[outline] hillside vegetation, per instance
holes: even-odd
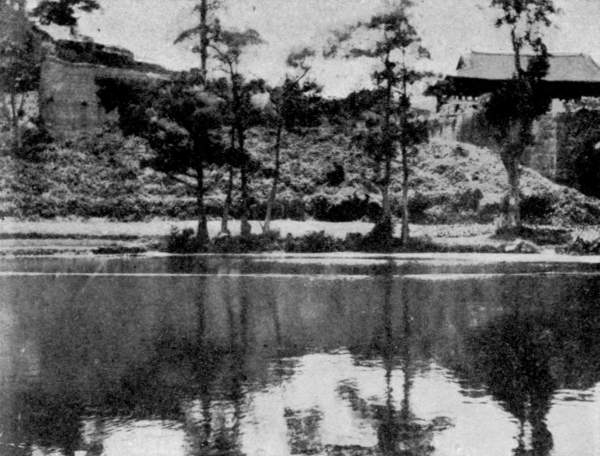
[[[168,180],[165,176],[143,166],[150,153],[142,140],[134,138],[123,139],[119,133],[106,132],[60,145],[53,145],[25,158],[0,157],[0,215],[22,218],[48,218],[57,216],[104,217],[119,220],[142,220],[149,217],[187,219],[195,217],[195,199],[185,185]],[[288,135],[283,150],[282,178],[274,217],[301,220],[309,218],[331,221],[371,220],[380,212],[380,195],[366,177],[368,166],[360,150],[352,147],[348,134],[330,127],[321,127],[300,135]],[[434,140],[420,148],[412,166],[410,208],[414,223],[490,222],[500,214],[506,190],[506,175],[501,162],[490,150],[463,143]],[[600,223],[600,201],[583,195],[575,190],[554,183],[529,169],[525,169],[522,176],[523,210],[525,219],[531,222],[563,225]],[[251,179],[251,190],[256,199],[252,207],[252,218],[263,218],[265,208],[263,203],[270,188],[271,150],[272,140],[266,130],[256,129],[249,134],[248,148],[261,166]],[[207,200],[209,215],[220,217],[226,180],[223,169],[212,169],[207,182],[211,188]],[[391,186],[397,202],[401,183],[396,178]],[[234,206],[233,217],[238,209]]]

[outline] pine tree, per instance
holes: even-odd
[[[426,139],[426,129],[422,123],[416,120],[410,104],[410,86],[424,75],[410,65],[417,59],[428,56],[427,51],[421,46],[418,32],[411,23],[410,12],[413,2],[409,0],[399,0],[390,4],[388,11],[372,16],[369,21],[359,23],[343,33],[338,33],[332,49],[327,55],[336,54],[360,32],[374,36],[375,42],[368,46],[351,48],[346,55],[355,58],[368,58],[377,62],[377,68],[373,75],[379,101],[374,111],[366,116],[364,131],[356,138],[374,165],[375,173],[374,181],[382,194],[382,208],[381,215],[372,233],[383,244],[389,245],[394,231],[390,190],[393,172],[393,163],[400,151],[402,170],[402,241],[405,245],[409,239],[408,189],[410,172],[410,157],[416,145]]]
[[[511,44],[514,54],[514,72],[512,80],[505,84],[491,95],[485,107],[484,113],[499,146],[502,161],[507,172],[509,188],[505,228],[517,229],[521,226],[519,185],[521,172],[520,166],[527,147],[532,141],[532,126],[536,118],[548,111],[551,101],[550,97],[543,91],[542,82],[549,69],[549,54],[542,37],[542,29],[551,25],[551,18],[557,11],[552,0],[492,0],[492,7],[499,9],[500,13],[495,26],[508,28]],[[528,58],[523,57],[523,51],[533,51],[534,55]]]
[[[227,234],[227,213],[231,200],[231,191],[234,167],[239,167],[240,175],[241,208],[240,223],[240,233],[242,237],[248,237],[252,231],[249,221],[250,211],[249,176],[253,166],[252,158],[246,149],[245,143],[247,130],[257,121],[257,116],[251,99],[253,94],[264,90],[264,81],[246,81],[240,69],[240,60],[243,52],[247,47],[257,45],[263,42],[258,32],[252,29],[242,31],[228,30],[219,30],[209,47],[214,53],[216,59],[220,64],[220,68],[227,76],[229,91],[228,101],[231,124],[231,142],[229,162],[229,186],[222,227],[222,232]]]
[[[269,90],[271,110],[267,116],[267,124],[273,128],[275,137],[273,149],[274,161],[273,180],[267,203],[265,219],[263,226],[263,233],[269,233],[273,208],[276,199],[281,170],[281,152],[284,132],[293,130],[297,127],[315,120],[316,109],[310,106],[309,96],[320,92],[320,87],[313,82],[303,81],[311,69],[308,60],[315,55],[315,51],[307,47],[297,52],[292,52],[288,57],[286,63],[294,72],[287,74],[282,84]]]
[[[202,85],[203,76],[196,71],[181,74],[171,81],[157,83],[122,81],[109,79],[97,81],[101,87],[98,93],[101,102],[107,111],[117,108],[119,115],[119,126],[125,135],[136,135],[147,140],[155,155],[147,164],[153,168],[184,184],[194,191],[197,201],[198,228],[197,239],[200,247],[206,246],[208,239],[207,217],[204,202],[204,197],[206,188],[204,179],[206,167],[211,164],[222,165],[224,157],[220,132],[222,127],[218,98],[205,91]]]

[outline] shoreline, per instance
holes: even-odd
[[[103,219],[52,219],[31,221],[5,218],[0,223],[0,256],[65,255],[149,253],[166,254],[160,251],[173,226],[180,230],[196,227],[197,222],[193,220],[152,219],[147,221],[126,222]],[[444,253],[494,253],[511,254],[499,251],[508,240],[494,237],[495,226],[490,224],[418,225],[411,223],[411,237],[426,240],[438,246]],[[337,239],[343,239],[350,233],[367,234],[374,224],[366,222],[339,222],[276,220],[271,223],[274,230],[279,232],[282,239],[288,236],[298,237],[315,232],[322,232]],[[590,239],[600,234],[600,228],[593,226],[570,229],[573,237],[579,236]],[[217,236],[220,228],[220,220],[210,220],[209,233],[212,239]],[[239,221],[232,220],[229,227],[235,237],[239,232]],[[541,246],[543,254],[551,253],[561,244]],[[261,233],[260,221],[251,221],[252,233]],[[337,254],[353,254],[382,255],[377,253],[342,251]],[[268,254],[293,254],[274,250]],[[395,227],[399,236],[400,225]]]

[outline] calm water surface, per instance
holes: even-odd
[[[600,452],[600,265],[593,263],[501,262],[436,258],[305,258],[243,257],[93,258],[25,258],[0,260],[0,456],[180,456],[221,455],[278,456],[293,455],[556,455],[597,456]]]

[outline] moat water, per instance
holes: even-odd
[[[276,456],[295,455],[481,455],[592,456],[600,454],[600,265],[596,263],[537,261],[502,262],[502,258],[402,257],[221,257],[184,256],[145,258],[21,258],[0,260],[0,456],[180,456],[221,455]]]

